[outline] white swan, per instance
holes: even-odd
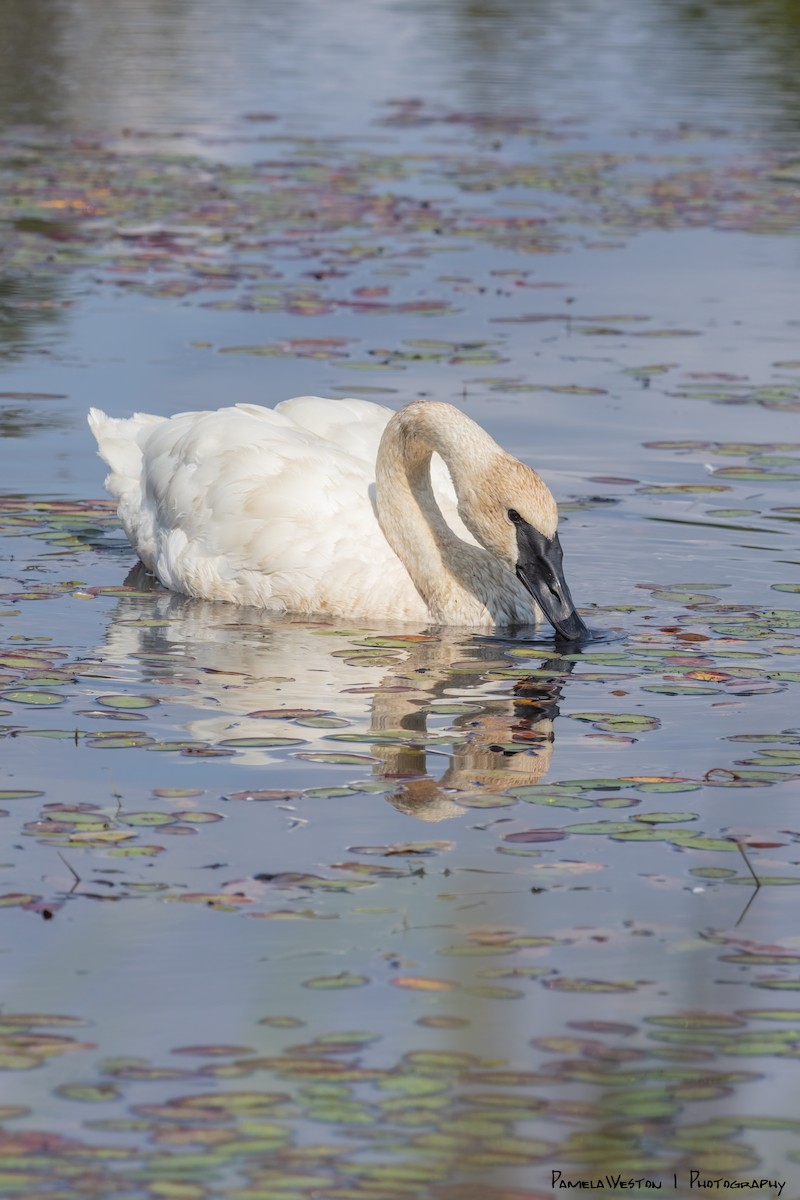
[[[534,599],[561,636],[575,640],[586,633],[563,577],[555,500],[538,474],[505,452],[479,425],[448,404],[416,400],[398,412],[361,400],[296,397],[272,409],[246,404],[211,412],[183,413],[167,419],[145,414],[116,420],[93,408],[88,419],[110,473],[105,480],[128,538],[144,564],[169,589],[192,596],[297,613],[323,613],[353,619],[408,620],[467,626],[531,624],[539,616]]]

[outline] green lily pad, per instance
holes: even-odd
[[[710,686],[700,685],[663,684],[659,685],[644,685],[642,690],[646,692],[674,696],[687,696],[720,694],[722,689]]]
[[[573,719],[592,723],[597,728],[614,732],[633,733],[649,731],[660,727],[660,721],[655,717],[633,714],[618,714],[598,712],[570,713]]]
[[[124,824],[134,826],[156,826],[168,824],[173,821],[173,816],[158,812],[154,812],[140,811],[142,812],[121,813],[118,819]]]
[[[605,835],[610,835],[630,832],[634,828],[629,821],[600,821],[568,826],[567,831],[574,834]]]
[[[32,1054],[27,1054],[23,1052],[5,1051],[0,1050],[0,1071],[7,1070],[11,1071],[16,1070],[28,1070],[42,1065],[42,1059]]]
[[[637,990],[638,985],[631,981],[607,981],[585,978],[569,978],[560,976],[553,979],[547,979],[543,981],[544,986],[551,990],[568,993],[609,994],[615,994],[632,992]]]
[[[483,809],[499,808],[512,806],[517,802],[517,798],[509,794],[499,793],[476,793],[454,796],[455,802],[460,806],[468,808]]]
[[[468,995],[486,999],[515,1000],[524,998],[525,993],[520,990],[501,985],[481,984],[464,985],[463,992]]]
[[[26,907],[35,903],[41,899],[39,895],[27,893],[8,893],[4,895],[0,895],[0,907],[4,908],[13,907]]]
[[[304,718],[295,718],[293,723],[299,726],[314,728],[334,728],[347,726],[349,723],[346,719],[328,715],[321,715]]]
[[[800,1009],[746,1009],[742,1010],[737,1010],[737,1016],[750,1020],[755,1019],[759,1020],[780,1021],[785,1021],[800,1024]]]
[[[737,848],[735,842],[729,840],[706,837],[695,837],[685,843],[687,849],[724,852],[729,852],[733,851]]]
[[[114,846],[106,850],[107,855],[114,857],[153,857],[164,852],[164,847],[156,845],[136,844],[131,845],[119,846]]]
[[[88,739],[86,743],[88,747],[105,749],[138,748],[152,745],[156,740],[145,734],[133,734],[129,736],[95,737]]]
[[[315,990],[340,990],[361,987],[369,984],[370,980],[365,976],[343,972],[334,976],[322,976],[303,981],[302,986]]]
[[[442,840],[432,840],[423,842],[401,842],[389,845],[363,846],[349,846],[348,850],[353,853],[384,856],[428,856],[451,850],[453,846],[453,842]]]
[[[673,823],[696,820],[698,819],[699,814],[688,812],[656,812],[654,813],[641,813],[636,815],[633,820],[650,824],[667,823]]]
[[[634,786],[638,791],[649,794],[684,792],[699,790],[701,785],[695,780],[663,780],[658,782],[652,781],[643,781],[631,782],[630,786]]]
[[[196,797],[204,794],[204,789],[174,787],[176,788],[154,788],[152,794],[157,797],[171,799]]]
[[[176,811],[173,815],[173,820],[180,821],[190,824],[207,824],[219,822],[224,819],[223,815],[218,813],[205,811],[193,810]]]
[[[593,801],[581,796],[572,796],[556,792],[549,794],[543,794],[534,787],[529,788],[520,787],[509,789],[509,794],[515,798],[528,803],[549,807],[559,807],[576,810],[593,806]]]
[[[356,789],[348,786],[341,786],[343,787],[313,788],[304,789],[303,795],[309,797],[326,799],[350,796],[357,794]]]
[[[800,481],[800,474],[767,470],[755,468],[730,466],[718,468],[714,471],[715,477],[721,477],[746,482],[757,482],[761,483],[787,481]]]
[[[26,729],[19,732],[27,737],[37,737],[56,740],[66,740],[75,741],[86,738],[85,732],[80,730],[58,730]]]

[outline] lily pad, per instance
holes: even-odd
[[[591,712],[587,713],[570,713],[573,719],[592,723],[596,728],[612,732],[635,733],[650,731],[659,727],[660,721],[654,717],[635,714],[622,714]]]
[[[229,747],[235,749],[258,748],[277,748],[304,744],[304,739],[299,738],[260,736],[239,736],[221,740],[218,744],[222,747]]]
[[[343,972],[334,976],[320,976],[304,981],[303,986],[314,990],[340,990],[366,986],[371,981],[365,976]]]
[[[294,756],[305,761],[316,762],[331,765],[364,766],[377,762],[378,760],[369,755],[350,753],[303,752],[299,752]]]
[[[122,709],[139,710],[156,706],[160,702],[155,698],[150,696],[126,694],[108,694],[96,697],[96,702],[104,707],[116,709]]]
[[[63,1084],[55,1089],[57,1095],[65,1099],[74,1100],[86,1103],[103,1103],[121,1098],[122,1093],[116,1085],[105,1083],[85,1084]]]
[[[511,844],[551,842],[564,839],[567,835],[567,831],[556,829],[531,829],[517,832],[506,835],[503,840]]]

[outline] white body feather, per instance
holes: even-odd
[[[88,419],[102,458],[110,468],[105,487],[116,500],[124,530],[143,563],[167,588],[190,596],[256,606],[266,610],[326,614],[348,618],[408,620],[470,625],[535,621],[537,614],[530,596],[515,579],[513,568],[482,548],[461,521],[449,472],[437,453],[429,460],[433,495],[448,528],[434,596],[417,586],[422,567],[402,561],[387,540],[396,525],[402,536],[412,525],[412,513],[404,520],[402,495],[381,500],[381,523],[376,512],[375,480],[379,446],[393,411],[363,400],[297,397],[270,409],[246,404],[210,412],[182,413],[167,419],[145,414],[116,420],[93,408]],[[406,409],[447,409],[454,429],[448,431],[448,447],[463,438],[466,463],[502,452],[484,431],[448,405],[413,405]],[[458,576],[448,576],[446,559],[458,555]]]

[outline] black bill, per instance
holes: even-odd
[[[562,562],[563,554],[557,532],[550,540],[526,522],[520,522],[517,526],[518,559],[516,567],[516,574],[520,581],[533,597],[558,634],[565,639],[575,641],[588,635],[588,629],[577,613],[564,577]]]

